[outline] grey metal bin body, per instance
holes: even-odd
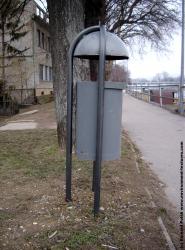
[[[96,135],[97,113],[97,102],[98,86],[97,82],[84,81],[82,82],[77,82],[77,112],[76,135],[76,152],[79,159],[84,160],[95,160],[96,152]],[[114,160],[120,158],[121,150],[121,129],[122,107],[122,94],[123,84],[121,83],[105,82],[104,112],[103,129],[103,147],[102,160]]]

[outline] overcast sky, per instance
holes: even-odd
[[[134,78],[146,78],[150,79],[158,73],[164,72],[164,71],[169,73],[170,75],[174,76],[178,76],[180,75],[181,53],[181,34],[179,30],[179,34],[174,35],[173,39],[170,43],[169,47],[167,48],[171,51],[167,53],[152,51],[148,48],[148,53],[142,55],[142,59],[141,56],[137,52],[133,53],[135,52],[130,53],[130,58],[128,62],[128,68],[131,73],[131,77]],[[136,47],[133,51],[137,51]]]

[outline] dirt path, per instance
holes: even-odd
[[[56,121],[55,117],[54,102],[40,105],[35,105],[28,108],[22,109],[20,113],[17,115],[10,118],[5,119],[1,118],[0,123],[0,131],[13,130],[37,129],[55,129],[56,127]]]
[[[164,182],[166,186],[166,192],[168,197],[175,207],[179,207],[180,203],[180,142],[183,141],[185,145],[185,118],[171,113],[170,112],[136,99],[125,94],[123,105],[123,128],[128,131],[131,138],[138,146],[141,151],[143,155],[144,159],[151,163],[151,169],[158,175],[162,182]]]

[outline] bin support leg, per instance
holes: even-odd
[[[92,192],[94,192],[95,188],[95,171],[96,163],[97,162],[93,161],[93,173],[92,186]]]
[[[99,62],[98,83],[98,94],[97,115],[97,125],[96,146],[96,162],[94,170],[95,170],[94,181],[94,216],[95,216],[99,213],[100,203],[100,192],[101,172],[102,153],[103,137],[103,132],[104,102],[104,84],[105,64],[105,51],[106,47],[105,34],[105,28],[102,24],[102,26],[100,26],[100,43]]]

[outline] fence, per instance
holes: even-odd
[[[17,103],[11,100],[5,100],[7,101],[3,100],[5,101],[0,100],[0,116],[10,116],[18,113],[19,111],[19,107]]]
[[[127,88],[127,93],[139,99],[149,102],[158,104],[161,108],[162,107],[178,112],[179,98],[179,84],[175,83],[175,84],[158,83],[158,84],[153,83],[151,84],[142,84],[128,85]],[[185,86],[183,86],[184,91],[183,92],[184,97],[183,102],[184,105],[185,103]]]
[[[16,101],[19,105],[30,105],[35,103],[35,89],[13,89],[15,90],[10,90],[8,91],[8,95],[10,96],[12,100]]]
[[[31,105],[37,103],[37,102],[39,99],[39,97],[47,96],[49,95],[53,95],[53,88],[37,88],[35,89],[16,89],[10,90],[8,91],[8,95],[20,105],[22,106],[27,105]]]
[[[10,89],[6,91],[6,94],[4,98],[0,94],[0,116],[5,115],[13,115],[19,112],[19,108],[22,106],[30,105],[38,103],[40,104],[52,101],[53,99],[53,88],[39,88],[35,89]]]

